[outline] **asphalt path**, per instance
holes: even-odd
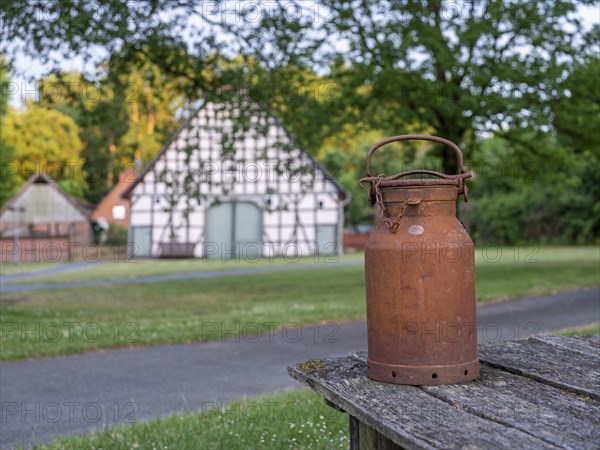
[[[177,412],[207,411],[231,401],[273,391],[300,388],[299,384],[290,378],[285,370],[288,365],[309,359],[344,355],[357,350],[366,350],[366,326],[364,322],[312,325],[300,329],[296,324],[280,324],[281,328],[257,336],[251,333],[252,327],[241,328],[239,336],[216,342],[105,350],[75,356],[0,363],[0,448],[27,446],[37,442],[47,442],[54,437],[88,432],[122,423],[134,423]],[[496,342],[550,332],[566,327],[590,324],[600,320],[600,288],[480,306],[478,310],[479,342]]]
[[[50,275],[52,275],[87,269],[102,263],[80,262],[75,263],[57,264],[42,269],[19,273],[0,274],[0,284],[8,282],[17,282],[23,279],[27,279]]]
[[[199,279],[277,272],[293,271],[307,269],[315,269],[332,268],[341,266],[364,265],[363,259],[356,259],[344,260],[329,264],[290,264],[283,266],[268,266],[198,272],[163,274],[158,275],[140,276],[125,278],[115,278],[103,280],[98,280],[50,283],[37,283],[29,281],[17,285],[18,279],[6,279],[6,282],[0,277],[1,293],[24,292],[57,289],[64,289],[81,287],[104,286],[123,284]],[[2,284],[8,282],[16,284]],[[24,274],[21,278],[25,278]]]

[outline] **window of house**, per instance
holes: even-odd
[[[126,213],[126,209],[124,205],[114,205],[112,209],[112,219],[115,220],[124,220],[125,218]]]

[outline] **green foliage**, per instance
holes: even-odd
[[[489,139],[483,143],[473,168],[477,176],[472,184],[472,197],[473,207],[467,211],[467,218],[474,236],[481,241],[508,244],[523,242],[597,242],[600,232],[600,163],[592,151],[576,153],[559,145],[554,138],[548,136],[539,144],[540,154],[518,151],[513,144],[499,138]]]
[[[192,2],[169,3],[150,0],[130,3],[107,0],[77,6],[76,15],[70,2],[43,0],[17,6],[5,6],[1,15],[8,36],[19,36],[26,42],[25,51],[32,55],[45,55],[58,48],[65,55],[82,54],[99,45],[115,56],[111,70],[127,74],[127,63],[145,57],[165,74],[183,78],[188,99],[242,78],[247,85],[261,79],[272,88],[286,87],[315,78],[309,72],[328,74],[336,94],[323,103],[303,94],[297,103],[287,98],[281,111],[309,130],[301,139],[339,130],[341,125],[366,120],[370,127],[396,134],[410,124],[418,124],[422,130],[429,130],[465,145],[468,151],[475,148],[477,133],[484,131],[509,135],[517,130],[543,131],[549,121],[548,109],[564,97],[564,82],[572,73],[571,83],[577,84],[579,67],[598,51],[597,29],[587,34],[577,13],[578,2],[567,0],[546,0],[535,2],[506,2],[486,1],[458,4],[430,0],[377,2],[330,0],[320,1],[318,10],[299,4],[298,14],[289,14],[287,4],[276,4],[257,19],[255,8],[239,9],[235,27],[222,16],[219,2],[212,8],[199,8]],[[242,71],[222,70],[223,54],[241,54]],[[443,164],[448,172],[456,169],[451,153],[444,149]],[[203,27],[189,29],[183,24],[201,22]],[[577,108],[573,102],[566,102],[567,109]],[[327,102],[329,109],[313,108]],[[280,102],[273,96],[274,106]]]
[[[10,68],[4,57],[3,53],[0,53],[0,93],[3,93],[0,96],[0,119],[3,119],[6,115],[8,111],[8,96],[4,94],[9,91],[8,84],[10,83],[10,79],[9,74]]]
[[[90,45],[100,45],[114,51],[122,38],[135,36],[134,29],[155,13],[160,13],[159,2],[152,0],[144,0],[133,3],[111,0],[77,3],[58,0],[34,0],[24,3],[4,2],[0,11],[3,24],[7,36],[21,36],[26,52],[42,58],[46,61],[51,61],[49,49],[62,51],[67,58],[90,51]]]
[[[30,104],[28,110],[22,113],[12,112],[7,118],[4,131],[4,138],[17,148],[17,158],[20,163],[37,163],[43,166],[49,163],[56,163],[61,164],[60,170],[64,170],[68,162],[76,165],[79,161],[79,154],[82,148],[77,126],[73,120],[63,114]]]
[[[82,162],[80,156],[82,144],[78,134],[79,130],[76,123],[68,116],[55,110],[49,110],[30,102],[26,111],[19,113],[11,110],[5,120],[3,127],[3,138],[7,144],[15,148],[15,161],[19,167],[19,174],[23,181],[36,171],[40,170],[58,181],[63,180],[84,184],[81,170]]]
[[[0,139],[0,208],[8,201],[9,201],[16,192],[22,181],[17,176],[18,171],[16,165],[12,162],[15,160],[16,152],[14,147],[6,142],[1,136]],[[3,125],[0,118],[0,126],[4,126]]]
[[[103,243],[106,245],[124,246],[127,245],[128,231],[125,227],[111,223],[107,231],[106,235],[106,239]]]
[[[533,187],[527,187],[517,191],[490,195],[475,200],[473,208],[470,212],[471,232],[475,238],[484,242],[492,242],[500,244],[512,244],[535,241],[547,236],[554,236],[558,234],[557,223],[553,220],[557,213],[557,205],[551,201],[550,193]]]
[[[312,22],[304,15],[291,17],[282,13],[277,21],[265,20],[256,32],[248,31],[244,37],[264,46],[268,43],[275,47],[271,52],[284,54],[290,60],[304,63],[311,67],[330,66],[330,78],[339,86],[337,109],[346,115],[346,122],[367,121],[368,125],[395,134],[412,123],[464,145],[468,153],[475,147],[477,132],[500,133],[511,141],[514,133],[518,139],[523,130],[534,136],[548,126],[548,110],[552,100],[560,97],[559,83],[576,63],[597,51],[597,40],[590,38],[586,43],[583,29],[575,14],[576,2],[548,0],[536,2],[476,2],[454,7],[439,1],[377,2],[327,0],[319,5],[330,14]],[[443,150],[443,167],[449,172],[455,171],[456,164],[450,151]],[[331,38],[339,44],[330,47]]]
[[[47,55],[57,49],[65,56],[90,53],[99,45],[111,56],[100,69],[101,100],[82,106],[76,96],[53,107],[72,116],[81,129],[89,200],[97,201],[113,184],[108,167],[140,157],[147,162],[173,130],[173,99],[192,101],[234,89],[270,105],[302,146],[318,156],[355,196],[346,217],[352,226],[370,219],[370,211],[355,183],[363,174],[361,158],[371,141],[368,130],[378,137],[412,131],[441,135],[461,145],[469,162],[480,172],[473,184],[471,222],[483,238],[512,242],[533,239],[592,241],[598,234],[598,190],[600,89],[599,26],[587,30],[577,8],[592,1],[544,0],[533,2],[501,2],[489,0],[460,3],[419,0],[401,1],[323,0],[317,10],[298,2],[298,14],[290,14],[287,3],[275,4],[257,19],[253,8],[239,9],[235,26],[223,18],[220,1],[210,8],[200,8],[193,2],[121,2],[102,0],[87,4],[47,0],[36,0],[23,5],[5,5],[0,14],[7,35],[21,38],[28,55]],[[416,164],[452,173],[457,170],[453,154],[446,148],[423,156],[398,153],[391,157],[400,164]],[[137,87],[134,104],[118,102],[129,86]],[[481,170],[499,168],[501,176],[494,181],[486,180]],[[503,144],[481,143],[483,136],[494,136]],[[499,213],[511,218],[513,224],[503,224]],[[188,28],[185,23],[202,23],[202,27]],[[571,158],[573,151],[582,159],[581,164]],[[392,174],[395,162],[382,169]]]
[[[85,182],[82,182],[78,179],[68,177],[63,179],[58,180],[58,185],[68,194],[74,197],[85,199]]]
[[[0,208],[15,194],[20,183],[20,181],[17,175],[18,171],[14,162],[16,155],[16,151],[14,146],[5,141],[4,136],[5,119],[8,112],[7,96],[0,94],[0,189]],[[0,53],[0,93],[8,92],[7,85],[10,81],[8,74],[8,66]]]
[[[365,156],[371,144],[381,138],[381,133],[369,132],[356,136],[353,130],[347,130],[346,137],[342,134],[333,142],[327,143],[321,150],[318,156],[321,162],[329,173],[333,175],[352,195],[351,201],[345,211],[345,221],[346,225],[354,228],[361,223],[373,223],[373,211],[367,199],[367,186],[362,190],[357,182],[365,172]]]
[[[326,77],[317,75],[311,68],[288,65],[284,67],[276,67],[266,70],[262,67],[256,68],[245,84],[251,86],[249,92],[250,98],[269,105],[293,136],[295,141],[314,155],[326,139],[341,132],[341,122],[335,109],[337,102],[336,97],[337,87],[333,81]]]
[[[182,107],[181,84],[185,82],[179,78],[167,75],[160,67],[151,61],[142,52],[131,56],[132,61],[122,61],[122,55],[114,55],[108,62],[109,71],[103,81],[106,88],[112,91],[112,95],[117,102],[123,102],[120,106],[127,115],[127,132],[115,143],[116,149],[115,156],[118,161],[126,164],[131,163],[138,159],[147,164],[176,129],[178,124],[175,119],[175,113],[178,107]],[[116,64],[121,64],[118,71],[114,69]]]
[[[114,174],[119,167],[130,166],[134,161],[149,162],[176,128],[175,112],[180,103],[176,81],[165,76],[158,67],[139,55],[132,61],[120,68],[118,72],[113,72],[113,60],[118,60],[122,55],[116,55],[100,67],[106,71],[98,81],[90,82],[80,73],[58,73],[45,78],[40,85],[40,104],[50,109],[68,114],[78,124],[83,145],[82,155],[84,159],[83,172],[88,185],[86,196],[89,201],[98,202],[116,181]]]
[[[370,147],[376,142],[385,137],[381,131],[365,131],[365,126],[359,123],[352,127],[347,126],[333,137],[325,141],[317,156],[328,172],[334,176],[352,194],[352,199],[345,212],[346,225],[353,227],[365,223],[373,223],[373,209],[368,200],[368,183],[361,188],[358,181],[366,174],[365,158]],[[410,144],[392,144],[379,149],[373,160],[373,170],[375,174],[385,173],[389,175],[411,168],[415,161],[424,162],[427,151],[423,146],[415,147]]]
[[[562,95],[553,102],[552,108],[555,119],[554,124],[565,144],[577,151],[589,150],[593,152],[597,159],[600,159],[600,134],[597,129],[600,121],[600,59],[596,54],[574,68],[572,73],[562,84]]]

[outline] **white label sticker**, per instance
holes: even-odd
[[[409,234],[414,235],[419,235],[423,233],[424,231],[424,227],[420,225],[413,225],[408,228],[408,230]]]

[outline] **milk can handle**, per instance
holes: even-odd
[[[422,200],[410,199],[404,202],[401,207],[400,212],[394,221],[389,215],[383,197],[381,190],[381,183],[389,183],[406,176],[421,174],[434,176],[445,179],[454,180],[457,184],[457,192],[463,195],[465,202],[468,201],[468,189],[464,180],[472,176],[472,172],[465,172],[463,156],[458,146],[449,140],[437,136],[421,135],[401,135],[388,138],[378,142],[372,146],[367,155],[366,162],[366,167],[367,175],[360,179],[360,185],[365,182],[371,183],[371,187],[369,190],[369,198],[372,204],[378,204],[381,209],[381,219],[392,233],[396,232],[405,209],[409,206],[418,204]],[[377,176],[373,176],[371,168],[371,160],[376,150],[385,145],[394,142],[407,140],[423,140],[435,142],[443,144],[453,149],[456,155],[459,169],[459,173],[455,175],[446,174],[439,172],[427,170],[414,170],[401,172],[391,176],[386,176],[383,174]]]
[[[367,155],[366,162],[366,169],[367,177],[371,178],[373,176],[371,168],[371,160],[376,150],[383,146],[393,142],[411,140],[425,140],[440,143],[453,149],[456,155],[460,172],[459,175],[465,174],[465,171],[462,152],[456,144],[446,139],[436,136],[410,134],[412,135],[403,135],[393,136],[378,142],[372,146]],[[438,172],[426,171],[426,173],[443,178],[448,178],[443,174]],[[403,172],[395,175],[394,178],[399,178],[404,175],[410,175],[414,174],[414,170],[409,172]]]

